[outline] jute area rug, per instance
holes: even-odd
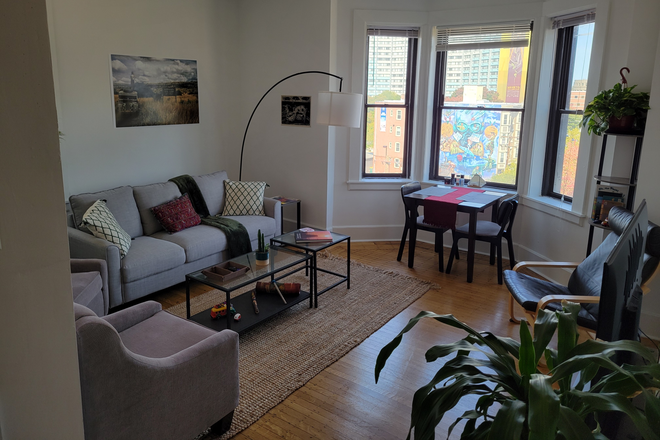
[[[249,426],[324,369],[344,355],[430,289],[438,286],[419,279],[378,269],[356,262],[351,262],[351,286],[348,290],[345,283],[334,288],[319,297],[318,308],[310,310],[308,301],[304,301],[263,323],[240,337],[239,375],[240,379],[240,402],[236,409],[230,431],[220,438],[209,434],[200,438],[206,440],[231,437]],[[191,300],[191,313],[196,314],[223,300],[225,295],[214,289]],[[318,254],[319,267],[338,273],[346,273],[346,259],[328,254]],[[286,282],[300,282],[304,290],[310,288],[304,270],[286,278]],[[337,281],[336,277],[319,272],[319,290]],[[185,318],[185,302],[167,309],[172,314]]]

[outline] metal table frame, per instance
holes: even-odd
[[[307,269],[309,269],[311,274],[310,279],[312,294],[314,301],[314,308],[318,307],[318,296],[345,282],[347,283],[347,289],[350,289],[350,236],[331,232],[333,238],[333,242],[316,243],[295,243],[295,231],[275,237],[270,240],[271,245],[287,246],[302,250],[307,254],[311,254],[310,264],[305,267],[307,276]],[[347,242],[347,262],[346,275],[337,273],[318,267],[317,260],[317,253],[328,248],[344,241]],[[318,292],[318,271],[339,277],[338,281]]]

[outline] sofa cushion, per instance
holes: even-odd
[[[164,358],[177,353],[217,333],[217,332],[193,322],[174,316],[169,313],[161,311],[121,332],[120,337],[125,347],[134,353],[151,358]]]
[[[121,274],[123,283],[128,283],[178,267],[185,263],[185,251],[179,246],[170,242],[146,236],[141,236],[133,240],[131,251],[121,262]]]
[[[248,232],[251,241],[257,240],[257,234],[259,229],[267,237],[269,236],[280,235],[276,228],[276,221],[272,217],[264,216],[228,216],[228,218],[235,220],[244,225]]]
[[[129,185],[95,193],[87,193],[70,196],[69,200],[75,224],[78,229],[89,232],[82,224],[82,218],[87,210],[92,205],[98,200],[105,200],[108,207],[121,227],[133,238],[143,234],[142,227],[138,210],[133,194],[133,189]]]
[[[167,182],[133,187],[133,192],[139,213],[144,235],[151,235],[156,232],[163,230],[163,228],[156,218],[151,209],[152,208],[170,201],[174,200],[182,195],[175,183],[171,182]]]
[[[232,216],[265,215],[263,204],[263,199],[266,183],[264,182],[239,182],[227,180],[224,182],[225,190],[225,203],[222,216]]]
[[[228,178],[226,171],[219,171],[214,173],[193,177],[198,186],[204,198],[209,211],[209,215],[213,216],[221,213],[224,206],[225,194],[224,181],[229,179]]]
[[[193,207],[188,194],[184,195],[174,200],[152,208],[151,209],[158,221],[162,225],[164,229],[170,233],[174,233],[201,224],[201,219]]]
[[[184,249],[186,256],[186,262],[192,262],[226,250],[228,246],[227,240],[225,234],[219,229],[215,227],[206,225],[200,225],[186,229],[175,234],[170,234],[164,231],[160,231],[152,236],[155,238],[173,243]]]
[[[122,259],[126,256],[131,246],[131,237],[128,233],[124,231],[106,205],[105,201],[101,200],[97,200],[83,215],[82,222],[93,235],[97,237],[108,241],[117,245]]]

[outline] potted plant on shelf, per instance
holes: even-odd
[[[523,319],[520,328],[520,341],[498,337],[488,332],[478,332],[449,315],[439,315],[429,312],[420,312],[378,355],[375,371],[376,382],[389,357],[402,340],[403,334],[409,331],[423,318],[429,318],[466,331],[469,335],[458,342],[434,346],[426,352],[426,361],[430,362],[454,354],[453,358],[444,363],[429,383],[415,392],[412,404],[411,422],[408,439],[414,431],[414,439],[433,439],[435,429],[447,411],[453,408],[466,396],[475,396],[475,408],[463,413],[449,428],[447,439],[459,422],[466,421],[461,438],[480,439],[604,439],[600,426],[610,410],[627,414],[645,439],[660,439],[660,400],[650,390],[660,388],[660,366],[656,360],[653,351],[634,341],[605,342],[590,340],[578,344],[577,321],[580,304],[562,302],[563,310],[555,312],[540,309],[534,327],[534,338],[530,333],[527,323]],[[642,366],[618,365],[611,359],[616,352],[636,353],[647,363]],[[644,409],[638,409],[628,398],[640,394],[645,401]],[[539,371],[538,364],[544,354],[548,372]],[[557,349],[547,347],[557,330]]]
[[[635,86],[625,87],[618,82],[613,88],[601,91],[585,108],[581,122],[582,127],[586,126],[589,134],[603,135],[608,129],[618,133],[637,132],[643,131],[649,106],[650,95],[645,92],[634,92]]]
[[[258,233],[258,248],[256,252],[256,265],[267,265],[269,262],[269,245],[265,243],[264,235],[259,228]]]

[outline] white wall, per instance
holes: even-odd
[[[272,90],[261,103],[252,120],[245,144],[242,180],[263,180],[270,185],[266,195],[279,195],[301,199],[302,220],[304,224],[324,228],[326,224],[326,192],[328,177],[328,127],[315,124],[317,95],[319,91],[327,90],[338,91],[339,80],[320,74],[305,74],[288,79]],[[240,1],[240,36],[239,40],[240,64],[240,86],[239,124],[233,129],[240,132],[241,138],[253,109],[266,91],[285,77],[303,71],[316,70],[344,76],[346,72],[330,70],[331,54],[330,48],[331,0],[284,0],[275,2],[267,0]],[[312,124],[308,127],[281,125],[281,95],[295,95],[312,96],[311,110]],[[227,153],[227,160],[232,164],[228,169],[230,177],[237,179],[241,145],[239,140]],[[284,217],[294,217],[288,211]]]
[[[230,146],[235,149],[238,94],[237,4],[236,0],[200,0],[192,3],[182,0],[163,0],[158,2],[121,0],[111,1],[48,0],[60,129],[65,135],[62,145],[62,163],[66,196],[124,185],[144,184],[163,181],[180,174],[199,174],[233,167],[224,160],[224,150]],[[198,72],[200,124],[120,128],[114,128],[110,62],[110,54],[191,59],[197,61]]]
[[[0,172],[0,322],[0,438],[7,440],[55,438],[76,440],[83,439],[83,427],[71,290],[67,236],[62,202],[63,194],[54,94],[45,3],[41,0],[4,3],[0,18],[0,58],[4,61],[0,73],[0,130],[2,134]]]

